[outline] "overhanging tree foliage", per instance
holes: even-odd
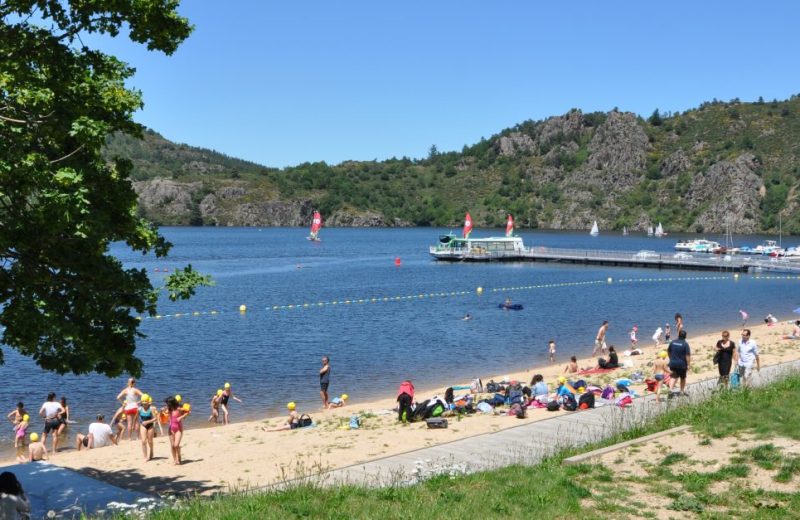
[[[124,372],[139,375],[143,365],[134,354],[139,322],[134,313],[155,313],[158,294],[143,269],[127,269],[109,253],[109,243],[119,241],[138,251],[166,257],[170,247],[154,226],[137,216],[136,197],[129,180],[130,164],[120,159],[109,165],[101,158],[100,149],[107,133],[119,131],[136,134],[142,131],[131,117],[142,105],[140,93],[124,87],[133,70],[114,57],[84,46],[79,36],[96,32],[114,36],[126,29],[131,40],[170,55],[193,29],[187,20],[177,13],[178,0],[0,0],[0,262],[0,324],[6,327],[1,341],[33,359],[43,368],[60,373],[98,372],[112,377]],[[171,299],[188,298],[197,286],[211,282],[188,267],[170,276],[165,286]]]

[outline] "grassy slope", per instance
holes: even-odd
[[[377,489],[346,487],[319,489],[312,486],[300,486],[287,491],[193,500],[180,509],[163,511],[152,515],[151,519],[320,518],[503,518],[536,513],[544,518],[623,518],[647,508],[649,504],[637,503],[636,497],[625,497],[625,482],[611,482],[608,470],[601,466],[561,466],[561,460],[575,452],[566,452],[534,467],[515,466],[499,470],[458,477],[439,476],[414,486]],[[677,409],[662,416],[653,423],[602,443],[606,445],[688,423],[711,438],[726,436],[748,429],[765,438],[775,435],[800,440],[800,377],[796,376],[764,389],[719,394],[702,405]],[[747,476],[747,466],[740,463],[728,466],[711,475],[696,472],[686,475],[674,475],[665,468],[673,462],[668,455],[652,476],[653,489],[664,489],[664,501],[677,509],[674,516],[681,517],[684,511],[697,512],[730,507],[744,518],[788,518],[800,511],[800,492],[787,494],[758,492],[729,493],[718,496],[709,494],[708,487],[716,479],[729,479]],[[782,469],[786,478],[800,479],[800,460],[776,458],[775,453],[764,448],[751,456],[757,463],[767,458]],[[728,518],[728,512],[702,513],[708,518]],[[666,483],[673,483],[681,488],[679,494],[668,490]],[[768,509],[758,508],[765,502],[772,504]]]

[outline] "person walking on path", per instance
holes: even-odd
[[[320,393],[323,404],[323,409],[328,409],[329,399],[328,390],[330,379],[330,361],[328,356],[324,356],[322,359],[322,366],[319,371],[320,385]]]
[[[691,350],[689,345],[686,341],[686,331],[681,329],[678,335],[678,339],[671,342],[668,347],[667,351],[669,359],[669,367],[671,372],[670,387],[670,398],[675,394],[674,389],[676,382],[680,382],[680,394],[686,396],[685,388],[686,384],[687,372],[689,370],[691,362]]]
[[[748,329],[743,329],[741,336],[741,340],[738,345],[737,352],[737,359],[738,357],[737,368],[742,386],[749,386],[751,382],[753,369],[755,365],[756,370],[760,372],[760,361],[757,342],[751,339],[751,331]]]
[[[596,355],[598,351],[604,355],[607,351],[607,347],[605,339],[609,327],[609,323],[606,319],[599,328],[596,336],[595,343],[592,354],[593,358]]]
[[[729,377],[733,361],[737,358],[735,344],[730,338],[729,331],[725,330],[721,334],[722,338],[716,344],[716,350],[714,358],[714,362],[718,365],[719,377],[718,382],[718,386],[723,386],[727,387],[729,382]]]

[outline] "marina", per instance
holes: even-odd
[[[634,268],[677,269],[688,270],[745,273],[773,272],[778,273],[800,273],[800,262],[794,262],[785,258],[758,255],[754,256],[707,254],[696,256],[680,251],[674,254],[647,250],[632,251],[560,248],[544,247],[525,247],[521,237],[460,238],[451,234],[440,236],[438,244],[430,247],[429,252],[435,259],[444,261],[477,262],[503,261],[508,262],[541,262],[608,266]]]

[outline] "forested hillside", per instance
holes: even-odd
[[[512,213],[522,228],[586,229],[595,218],[603,229],[642,229],[659,221],[670,231],[722,231],[727,225],[737,233],[775,230],[780,212],[784,231],[800,233],[797,189],[800,178],[800,98],[793,96],[787,101],[727,102],[713,101],[679,114],[654,112],[648,119],[620,111],[586,113],[576,110],[540,121],[526,121],[456,152],[439,153],[433,145],[427,158],[416,160],[406,158],[381,161],[349,161],[336,165],[308,163],[285,169],[269,168],[207,150],[172,143],[150,131],[141,142],[125,136],[110,136],[106,154],[131,158],[142,212],[162,224],[227,225],[306,225],[314,208],[321,209],[328,225],[382,226],[411,225],[458,226],[468,209],[477,226],[502,226],[507,213]]]

